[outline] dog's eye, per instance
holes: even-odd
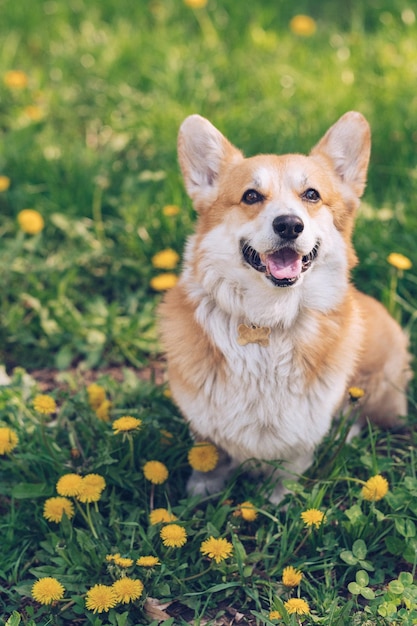
[[[242,201],[246,204],[251,205],[256,203],[261,202],[264,200],[264,196],[257,191],[253,189],[246,190],[242,197]]]
[[[310,188],[303,192],[302,197],[303,199],[309,202],[314,202],[312,203],[318,202],[321,198],[321,197],[318,191],[312,188]]]

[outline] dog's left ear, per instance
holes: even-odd
[[[186,188],[189,195],[194,202],[194,207],[198,210],[210,204],[216,199],[218,192],[219,179],[222,169],[226,164],[243,158],[241,152],[236,148],[206,119],[198,115],[191,115],[185,119],[180,128],[178,138],[178,156]]]
[[[346,184],[353,190],[357,197],[361,197],[365,189],[367,170],[369,161],[371,144],[369,124],[360,113],[352,111],[343,115],[327,132],[311,152],[312,156],[323,156],[330,160],[335,171]]]

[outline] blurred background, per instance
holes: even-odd
[[[31,370],[39,368],[97,367],[122,364],[142,367],[158,354],[154,307],[181,267],[179,258],[194,217],[180,177],[176,154],[176,135],[182,119],[194,111],[206,116],[247,155],[263,152],[308,152],[335,120],[350,108],[362,112],[372,125],[373,145],[369,177],[354,239],[361,265],[354,273],[358,287],[384,300],[413,335],[417,296],[417,278],[413,268],[404,272],[389,265],[386,258],[393,251],[416,263],[417,121],[417,10],[411,0],[345,0],[344,4],[328,0],[261,0],[249,4],[228,0],[51,0],[28,3],[0,0],[0,360],[8,369],[19,365]]]

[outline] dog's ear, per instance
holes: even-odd
[[[367,170],[369,161],[371,141],[369,124],[360,113],[352,111],[342,116],[327,132],[311,152],[312,156],[323,156],[330,160],[335,171],[346,184],[353,190],[357,197],[361,197],[365,189]]]
[[[187,191],[194,202],[196,209],[202,208],[216,199],[218,191],[218,185],[220,172],[225,163],[244,158],[240,152],[206,119],[198,115],[191,115],[185,119],[180,128],[178,139],[178,156]]]

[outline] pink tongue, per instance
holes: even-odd
[[[267,272],[277,279],[292,279],[298,277],[302,270],[302,258],[293,250],[289,248],[284,248],[279,251],[266,257],[265,261]]]

